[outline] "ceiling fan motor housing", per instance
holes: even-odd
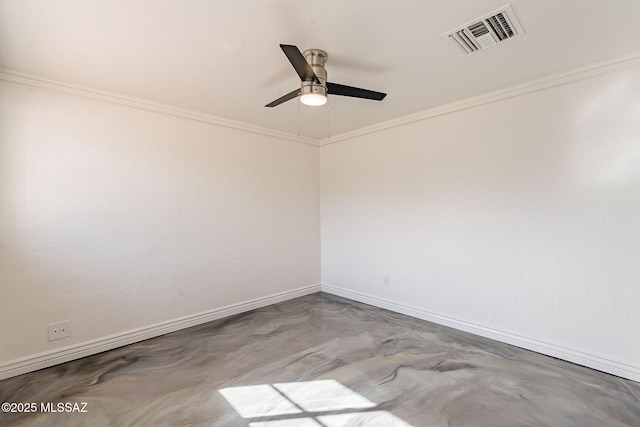
[[[311,94],[318,94],[326,97],[327,93],[326,81],[327,79],[327,73],[324,65],[327,60],[327,54],[325,51],[318,49],[309,49],[304,51],[303,55],[311,67],[320,82],[320,84],[312,80],[302,81],[300,95]]]

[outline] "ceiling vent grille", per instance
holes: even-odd
[[[442,35],[450,40],[462,50],[466,55],[495,45],[504,40],[524,34],[522,27],[518,21],[510,5],[507,5],[499,9]]]

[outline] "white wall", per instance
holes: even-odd
[[[640,380],[640,345],[637,337],[640,326],[640,69],[634,68],[599,76],[331,144],[321,146],[322,283],[333,292],[413,313],[564,358]],[[390,275],[390,287],[382,286],[384,273]]]
[[[320,147],[313,146],[17,84],[0,81],[0,368],[16,363],[24,372],[31,357],[49,365],[52,359],[37,356],[265,296],[290,292],[319,282],[321,256],[323,289],[503,340],[640,381],[640,351],[636,332],[640,321],[640,68],[623,70]],[[48,343],[46,324],[71,319],[73,337]],[[382,286],[383,274],[390,274],[390,287]]]
[[[209,310],[320,283],[318,147],[17,84],[1,82],[0,95],[0,364],[37,354]],[[69,319],[72,323],[72,338],[51,342],[47,340],[47,323]]]

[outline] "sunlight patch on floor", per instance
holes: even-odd
[[[333,379],[313,381],[267,384],[226,388],[218,391],[243,418],[251,419],[250,427],[330,427],[379,425],[399,427],[411,427],[410,425],[387,411],[374,410],[377,405]]]

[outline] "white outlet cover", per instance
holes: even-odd
[[[71,336],[70,325],[70,321],[62,321],[64,322],[50,323],[48,326],[48,337],[49,341],[61,339],[67,337]]]

